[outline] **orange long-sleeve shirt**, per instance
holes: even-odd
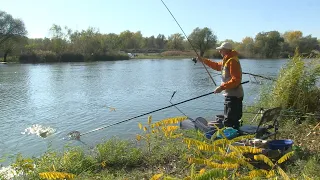
[[[220,71],[222,70],[223,65],[226,65],[230,71],[231,79],[227,82],[222,83],[221,86],[223,90],[227,89],[231,89],[236,87],[241,83],[242,79],[242,72],[240,63],[237,59],[238,54],[237,52],[233,50],[223,58],[223,60],[219,62],[214,62],[208,59],[204,58],[202,58],[204,63],[208,66],[215,70]],[[229,61],[227,61],[231,58],[233,58]]]

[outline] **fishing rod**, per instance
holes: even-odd
[[[189,101],[193,100],[210,95],[210,94],[214,94],[214,92],[210,92],[196,97],[185,100],[184,101],[173,104],[171,102],[171,105],[154,110],[137,116],[129,118],[128,119],[117,122],[115,122],[115,123],[100,127],[84,133],[80,133],[79,131],[71,131],[71,132],[66,135],[68,135],[70,139],[79,140],[81,136],[91,133],[116,125],[132,120],[149,114],[166,109],[177,105],[185,103]],[[246,81],[241,83],[242,84],[248,83],[250,81]]]
[[[179,27],[190,44],[192,48],[195,52],[198,58],[199,57],[200,57],[197,51],[189,39],[180,25],[174,16],[171,12],[170,10],[164,2],[163,0],[161,0],[161,1],[171,15]],[[259,75],[245,72],[241,73],[243,74],[247,74],[255,77],[259,77],[265,79],[274,81],[276,80],[272,78]],[[214,80],[210,73],[209,72],[207,68],[203,62],[202,60],[201,62],[209,76],[213,82],[216,87],[217,85]],[[192,61],[197,62],[196,58],[192,58]]]
[[[189,39],[180,25],[176,19],[167,6],[164,2],[163,0],[161,0],[161,1],[171,15],[177,24],[180,28],[186,38],[190,44],[192,48],[195,52],[198,58],[199,57],[200,57],[197,51]],[[207,72],[209,76],[213,82],[216,87],[217,85],[214,80],[213,77],[212,77],[204,63],[203,63],[201,60],[202,64]]]

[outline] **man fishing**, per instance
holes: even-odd
[[[214,93],[219,93],[224,91],[225,100],[224,107],[224,118],[223,122],[224,126],[233,128],[237,129],[241,126],[239,121],[242,116],[242,103],[244,94],[243,89],[241,84],[242,78],[242,70],[241,65],[239,61],[238,54],[235,50],[232,49],[232,45],[227,42],[223,42],[220,46],[216,48],[219,52],[223,58],[221,62],[214,62],[208,59],[201,57],[196,58],[201,61],[208,66],[217,71],[221,71],[222,81],[221,85],[217,87],[214,91]]]

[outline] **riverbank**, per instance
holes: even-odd
[[[291,139],[296,143],[293,147],[292,156],[273,171],[273,166],[269,167],[264,164],[264,161],[275,163],[279,158],[275,159],[261,160],[252,165],[249,163],[254,159],[248,160],[241,153],[234,157],[227,154],[223,155],[218,150],[220,146],[230,145],[231,141],[225,139],[225,141],[212,141],[205,138],[202,134],[195,131],[183,131],[178,129],[174,122],[183,121],[185,117],[175,117],[160,121],[161,123],[153,123],[151,116],[147,120],[140,125],[141,133],[137,135],[136,140],[129,141],[120,139],[115,137],[88,150],[76,147],[69,147],[63,152],[50,151],[37,158],[33,158],[17,156],[15,163],[8,167],[1,169],[2,179],[9,179],[19,175],[20,178],[35,179],[49,179],[58,178],[86,180],[99,179],[113,180],[132,179],[201,179],[216,178],[239,179],[251,179],[254,177],[283,178],[316,179],[320,177],[320,166],[319,145],[316,145],[314,149],[310,149],[309,142],[315,142],[320,133],[319,129],[312,132],[308,142],[304,142],[300,143],[299,139],[306,135],[314,126],[308,123],[298,125],[287,126],[281,126],[282,131],[279,139]],[[204,157],[208,158],[212,156],[216,157],[215,163],[211,164],[206,164]],[[205,144],[215,146],[217,150],[213,149],[209,151],[202,148]],[[300,132],[293,137],[291,137],[293,131]],[[259,155],[260,150],[256,147],[255,154]],[[217,161],[217,159],[224,159],[224,161]],[[158,124],[160,128],[156,128]]]
[[[182,56],[184,55],[178,56],[163,56],[155,54],[153,55],[140,55],[130,59],[190,59],[194,57],[191,56]]]
[[[41,63],[49,63],[68,62],[83,62],[102,61],[106,61],[125,60],[129,60],[129,56],[126,54],[111,53],[107,54],[96,54],[86,55],[71,53],[63,53],[59,54],[49,51],[37,51],[39,52],[34,52],[30,53],[22,54],[19,56],[11,56],[7,57],[6,62],[9,63],[23,63],[27,64],[32,63],[32,64]],[[4,58],[0,58],[0,62],[4,62]]]

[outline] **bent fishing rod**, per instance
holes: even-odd
[[[169,105],[169,106],[164,107],[148,112],[134,117],[128,118],[128,119],[117,122],[115,122],[115,123],[100,127],[84,133],[80,133],[79,131],[73,131],[69,133],[68,132],[68,136],[72,139],[80,140],[80,136],[82,136],[91,133],[116,125],[132,120],[149,114],[166,109],[177,105],[185,103],[189,101],[193,100],[210,95],[210,94],[214,94],[214,92],[210,92],[196,97],[185,100],[184,101]],[[241,83],[242,84],[248,83],[250,81],[246,81]]]
[[[195,52],[198,58],[199,57],[200,57],[197,51],[191,42],[182,28],[176,19],[167,6],[164,2],[163,0],[161,0],[161,1],[166,8],[167,10],[171,15],[181,30],[186,38],[190,44],[192,48]],[[216,87],[217,85],[214,80],[213,77],[212,77],[204,63],[201,61],[206,71]]]
[[[161,0],[161,1],[166,8],[167,10],[171,15],[179,27],[190,44],[192,48],[195,52],[198,58],[199,57],[200,57],[197,51],[191,42],[182,28],[176,19],[167,6],[164,2],[163,0]],[[252,76],[257,77],[263,78],[269,80],[276,81],[272,78],[263,76],[255,74],[244,72],[243,73],[243,74],[247,74]],[[217,86],[213,78],[209,72],[207,68],[203,62],[201,60],[201,62],[209,76],[213,82],[215,86]],[[191,60],[194,61],[196,64],[197,60],[194,58]]]

